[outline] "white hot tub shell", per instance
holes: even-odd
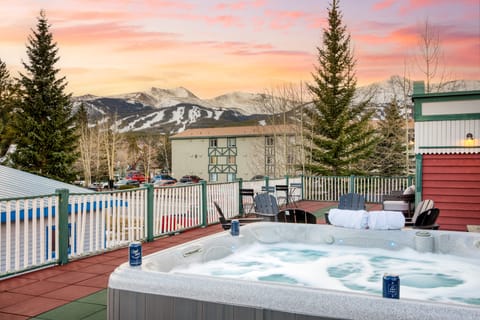
[[[480,233],[440,231],[431,231],[419,235],[417,230],[378,231],[374,230],[357,230],[336,227],[329,225],[294,224],[265,222],[259,222],[240,227],[240,237],[233,237],[227,231],[193,241],[146,256],[140,267],[131,267],[126,263],[118,267],[110,276],[108,287],[108,319],[122,319],[214,320],[235,319],[242,320],[253,319],[257,320],[282,319],[300,320],[323,319],[463,319],[480,319],[480,307],[406,299],[386,299],[378,296],[269,282],[242,280],[192,274],[168,273],[176,266],[220,259],[232,254],[232,247],[247,246],[256,243],[275,243],[284,242],[357,246],[397,250],[407,247],[417,250],[420,254],[426,251],[476,259],[480,262]]]

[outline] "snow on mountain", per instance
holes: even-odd
[[[152,87],[150,90],[143,92],[137,92],[112,96],[110,98],[123,99],[133,104],[138,103],[156,108],[161,108],[170,107],[181,103],[198,104],[209,108],[213,108],[216,106],[210,105],[207,101],[201,99],[185,88],[181,87],[170,89],[164,89]]]
[[[266,99],[269,98],[264,94],[260,94],[241,92],[232,92],[214,98],[207,101],[216,106],[220,108],[220,107],[232,109],[235,109],[245,114],[251,115],[252,114],[265,113],[264,108]]]
[[[74,98],[74,106],[78,107],[82,102],[86,107],[91,121],[102,123],[111,115],[115,114],[117,119],[117,128],[122,132],[148,130],[152,129],[171,133],[180,132],[192,127],[228,125],[233,122],[239,123],[241,122],[258,123],[266,120],[269,115],[265,108],[266,103],[271,97],[265,94],[240,92],[232,92],[210,99],[201,99],[188,90],[182,87],[169,89],[152,88],[144,92],[137,92],[107,97],[100,97],[89,95]],[[402,105],[405,98],[411,105],[412,82],[404,82],[400,76],[394,76],[387,80],[358,88],[353,102],[365,101],[369,97],[372,104],[379,110],[395,98]],[[441,91],[457,91],[480,90],[480,81],[456,81],[447,84]]]
[[[394,100],[394,99],[402,105],[406,98],[408,103],[411,104],[411,96],[413,92],[413,81],[405,81],[401,76],[393,76],[386,80],[357,88],[357,90],[354,101],[357,102],[363,101],[370,96],[372,104],[380,105],[384,105],[389,103]],[[433,85],[433,92],[438,91],[444,92],[455,91],[461,91],[480,90],[480,80],[457,80],[444,83],[440,89],[438,89],[438,85]]]

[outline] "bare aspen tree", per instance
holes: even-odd
[[[158,153],[158,138],[151,134],[148,134],[140,139],[139,146],[139,160],[143,162],[144,173],[145,177],[149,178],[151,173],[152,168],[155,161],[155,158]]]
[[[94,153],[95,147],[95,143],[94,130],[88,126],[88,116],[83,104],[82,104],[78,113],[79,143],[79,148],[80,158],[85,184],[85,186],[89,186],[91,184],[92,170],[92,164]]]
[[[117,123],[117,115],[114,113],[113,118],[109,118],[109,120],[104,122],[104,127],[102,132],[103,138],[103,144],[105,153],[105,157],[106,161],[109,180],[113,181],[115,177],[116,152],[117,147],[120,141],[120,134],[118,130]]]
[[[169,172],[171,169],[171,143],[168,134],[164,134],[162,140],[162,141],[159,146],[159,151],[157,157],[157,159],[159,163],[159,165],[163,166],[163,169],[167,169]]]
[[[128,159],[129,167],[136,169],[137,163],[139,159],[139,151],[140,153],[138,141],[137,136],[138,135],[130,134],[126,136],[127,143],[126,141],[127,147]]]
[[[444,88],[451,77],[447,72],[442,48],[439,29],[430,23],[429,19],[427,17],[419,27],[419,43],[418,47],[419,51],[419,55],[417,58],[417,65],[425,80],[425,87],[426,93],[443,91]]]
[[[305,104],[303,100],[304,94],[302,85],[285,84],[271,90],[267,95],[269,97],[266,101],[263,109],[265,113],[269,115],[268,124],[275,126],[273,141],[278,142],[275,146],[274,163],[274,175],[294,175],[298,169],[303,168],[305,158],[302,152],[305,150],[299,151],[300,147],[303,147],[303,129],[302,131],[303,108]]]
[[[411,146],[410,142],[412,138],[410,131],[410,122],[412,118],[411,111],[412,113],[413,106],[410,98],[409,98],[413,90],[412,81],[408,79],[410,79],[410,75],[407,62],[405,58],[404,63],[404,73],[402,77],[398,76],[395,76],[391,78],[392,87],[399,87],[401,92],[397,95],[402,97],[402,104],[405,122],[405,174],[408,175],[412,169],[414,169],[413,153],[410,150]]]
[[[97,176],[99,175],[101,166],[101,156],[100,158],[101,152],[99,151],[103,149],[102,144],[102,138],[100,134],[100,125],[97,121],[94,127],[96,133],[94,136],[94,143],[96,152],[94,153],[93,158],[93,164],[92,168],[93,168],[92,176],[98,177]]]

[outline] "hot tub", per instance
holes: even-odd
[[[261,244],[276,246],[284,243],[307,247],[327,248],[338,254],[342,250],[359,251],[380,250],[380,258],[373,258],[374,262],[389,253],[394,257],[404,255],[405,251],[413,251],[414,255],[428,264],[446,257],[452,262],[448,269],[456,270],[456,264],[462,274],[462,264],[466,264],[467,270],[480,262],[480,233],[404,230],[392,231],[356,230],[324,225],[294,224],[263,222],[241,226],[240,237],[232,237],[228,231],[203,238],[144,257],[142,267],[130,267],[127,263],[120,266],[111,274],[108,286],[108,319],[192,319],[212,320],[235,319],[293,319],[297,320],[322,319],[480,319],[480,289],[476,282],[466,284],[467,298],[456,303],[449,300],[432,301],[402,297],[402,274],[400,278],[400,300],[383,298],[381,292],[382,280],[378,279],[378,292],[359,293],[353,290],[345,291],[285,282],[257,281],[226,276],[221,277],[203,274],[190,270],[190,266],[210,264],[214,260],[228,259],[240,254],[245,249]],[[315,270],[305,269],[305,273],[315,274]],[[445,286],[455,286],[455,282]],[[393,273],[397,270],[384,270]],[[317,278],[322,277],[320,270]]]

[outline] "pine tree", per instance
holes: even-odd
[[[59,59],[57,46],[49,29],[49,25],[44,11],[42,9],[38,18],[37,29],[32,31],[33,35],[29,36],[27,47],[28,62],[22,62],[27,74],[20,74],[21,100],[14,124],[17,137],[17,148],[12,158],[15,167],[27,171],[48,177],[64,181],[72,181],[74,177],[73,164],[78,156],[76,151],[78,137],[75,132],[74,123],[75,119],[72,113],[71,95],[63,93],[67,84],[65,77],[57,77],[59,70],[55,66]]]
[[[12,79],[5,63],[0,59],[0,155],[4,155],[7,150],[12,143],[13,139],[13,135],[11,127],[11,120],[18,96],[18,86],[14,83]]]
[[[368,108],[368,101],[353,106],[353,98],[356,90],[355,61],[350,45],[350,36],[342,22],[342,17],[337,0],[333,0],[328,11],[328,28],[323,30],[323,47],[317,47],[318,53],[318,65],[313,75],[314,83],[308,86],[313,96],[314,108],[305,110],[307,119],[305,134],[308,140],[306,151],[309,155],[305,169],[314,174],[341,175],[358,174],[360,170],[358,165],[361,160],[369,156],[375,144],[374,131],[370,123],[374,111]]]
[[[405,120],[401,114],[400,109],[395,99],[393,99],[391,103],[386,107],[384,109],[384,118],[379,121],[377,132],[379,141],[372,156],[371,161],[368,161],[371,172],[377,174],[385,176],[393,176],[405,174]]]

